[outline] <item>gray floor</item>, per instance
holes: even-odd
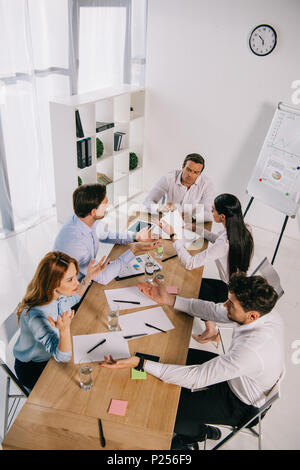
[[[298,423],[300,416],[299,392],[300,378],[300,351],[298,356],[295,347],[297,339],[300,350],[299,292],[300,270],[300,241],[289,238],[283,237],[281,244],[274,266],[280,275],[285,293],[276,306],[284,318],[286,327],[285,331],[286,343],[286,375],[281,387],[281,399],[276,402],[263,421],[263,449],[270,450],[293,450],[300,449],[300,438],[298,430]],[[0,301],[0,324],[9,315],[23,296],[28,283],[31,279],[38,263],[45,253],[51,251],[54,238],[59,230],[55,215],[41,223],[15,236],[0,241],[0,282],[1,288]],[[278,235],[261,229],[257,227],[252,227],[255,241],[255,253],[252,263],[253,268],[266,256],[271,260],[276,244]],[[247,434],[240,434],[227,444],[223,449],[257,449],[257,439]],[[5,377],[1,369],[0,374],[0,443],[1,441],[4,410]],[[204,273],[205,277],[218,277],[216,267],[212,264],[205,266]],[[194,332],[201,331],[202,326],[200,321],[194,320]],[[223,332],[225,344],[230,342],[230,329]],[[221,352],[212,345],[200,347],[216,352]],[[191,338],[190,347],[201,346]],[[219,226],[214,226],[213,231],[219,230]],[[223,428],[223,435],[230,431]]]

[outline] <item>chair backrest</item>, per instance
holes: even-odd
[[[2,324],[0,327],[0,360],[2,360],[5,364],[6,360],[6,355],[7,347],[11,340],[19,329],[16,312],[17,308],[7,317],[7,318]]]
[[[277,399],[280,398],[280,393],[281,391],[280,386],[283,378],[285,374],[285,370],[283,370],[280,376],[276,382],[266,395],[267,400],[266,401],[262,408],[266,409],[267,408]]]
[[[270,263],[267,258],[266,256],[255,269],[250,276],[254,276],[254,275],[259,272],[276,291],[278,295],[279,299],[284,293],[284,291],[281,285],[280,278],[277,272],[274,267]]]
[[[13,381],[14,381],[25,396],[29,396],[29,392],[19,380],[12,369],[8,364],[7,359],[7,355],[8,345],[19,329],[18,319],[16,313],[17,307],[7,318],[0,326],[0,366]]]

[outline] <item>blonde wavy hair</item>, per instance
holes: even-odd
[[[78,275],[79,270],[78,261],[64,253],[57,251],[54,252],[50,252],[46,254],[39,264],[33,278],[28,286],[24,297],[18,306],[16,313],[19,321],[23,310],[26,309],[26,314],[32,307],[44,305],[49,303],[53,300],[54,290],[60,286],[63,277],[72,262],[75,266]]]

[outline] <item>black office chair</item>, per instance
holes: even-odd
[[[280,277],[275,269],[272,264],[268,261],[267,257],[265,257],[254,270],[251,275],[252,276],[253,276],[258,273],[259,274],[266,279],[269,284],[275,289],[277,293],[279,298],[284,294],[284,291],[281,285]]]
[[[267,399],[264,405],[261,406],[257,411],[251,418],[247,417],[239,426],[233,427],[231,432],[210,450],[215,450],[219,449],[223,446],[245,428],[249,430],[251,434],[258,438],[258,450],[262,450],[262,419],[273,404],[277,400],[280,398],[280,385],[283,378],[285,374],[285,371],[283,371],[278,380],[266,396]],[[252,428],[258,425],[258,431]],[[206,449],[206,440],[204,443],[204,449]],[[222,427],[227,427],[225,426],[219,426]]]
[[[5,400],[3,438],[4,438],[7,433],[17,411],[21,399],[26,399],[29,395],[29,391],[18,379],[9,365],[7,360],[9,343],[16,334],[19,328],[17,321],[16,311],[13,311],[0,327],[0,366],[6,375],[7,376]],[[11,387],[12,383],[16,386],[18,393],[12,393]]]

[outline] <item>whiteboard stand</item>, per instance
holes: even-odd
[[[273,265],[281,240],[283,234],[288,220],[289,216],[286,215],[285,218],[281,231],[277,244],[273,257],[271,263]]]
[[[248,204],[244,214],[244,219],[254,199],[254,197],[252,196]]]
[[[287,215],[286,214],[284,221],[281,231],[276,247],[271,263],[273,266],[275,259],[276,255],[281,241],[284,231],[286,227],[289,216]],[[254,199],[254,197],[252,196],[248,204],[244,213],[244,219],[248,211]]]
[[[251,197],[244,214],[245,216],[255,198],[281,212],[285,215],[285,218],[271,264],[273,264],[289,217],[295,218],[300,205],[300,109],[294,108],[280,102],[275,112],[270,126],[260,152],[258,159],[247,187],[247,192]]]

